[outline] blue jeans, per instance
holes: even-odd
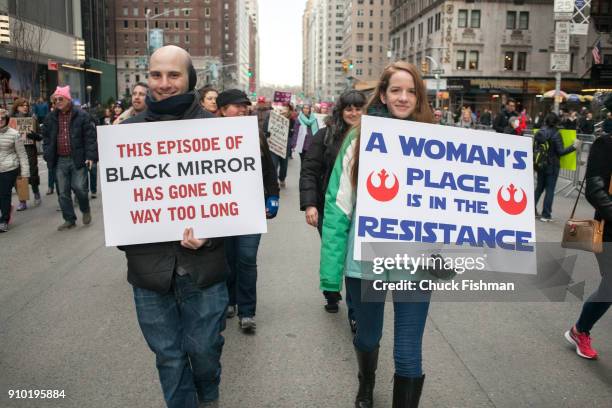
[[[229,294],[229,305],[233,306],[238,305],[238,317],[255,317],[256,307],[257,260],[257,255],[261,234],[253,234],[249,235],[235,236],[226,238],[225,243],[226,256],[230,269],[230,273],[227,283]]]
[[[59,196],[59,187],[57,186],[56,173],[55,168],[48,167],[48,189],[55,189],[56,192]]]
[[[605,314],[612,304],[612,249],[604,247],[604,252],[600,254],[596,254],[596,258],[598,262],[600,272],[602,279],[598,288],[587,300],[583,306],[582,312],[576,325],[577,329],[581,332],[585,332],[589,333],[597,321]],[[604,245],[610,245],[610,243],[604,243]]]
[[[88,188],[87,169],[85,166],[79,169],[76,168],[71,157],[59,157],[55,168],[59,194],[59,202],[63,217],[65,221],[74,223],[76,220],[76,216],[72,202],[71,195],[71,191],[74,191],[79,203],[79,207],[82,213],[89,213],[90,209],[88,195]]]
[[[97,162],[93,162],[91,169],[88,169],[89,181],[89,189],[92,194],[96,194],[97,192]]]
[[[193,284],[189,275],[180,276],[175,273],[171,290],[165,294],[135,287],[133,289],[138,322],[147,343],[156,356],[156,364],[166,404],[170,408],[196,408],[199,402],[215,401],[219,398],[219,387],[221,371],[220,359],[224,342],[221,332],[225,329],[225,315],[228,301],[225,281],[201,290]]]
[[[287,173],[288,165],[288,155],[285,159],[279,156],[272,152],[271,151],[271,156],[273,164],[277,172],[279,180],[281,181],[285,181]]]
[[[552,208],[556,183],[559,175],[560,167],[551,167],[537,173],[537,182],[534,195],[535,203],[536,207],[543,192],[545,192],[542,215],[545,218],[552,218]]]
[[[422,377],[422,341],[431,295],[430,291],[407,291],[402,293],[393,293],[394,305],[394,351],[395,373],[403,377]],[[368,281],[354,278],[346,278],[347,290],[350,294],[357,324],[357,331],[353,341],[355,347],[359,350],[365,352],[370,352],[378,348],[382,334],[386,292],[375,291],[372,287],[372,281]]]

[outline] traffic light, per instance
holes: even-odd
[[[421,68],[422,74],[426,74],[429,73],[429,65],[428,60],[424,59],[421,63]]]
[[[354,68],[354,65],[351,59],[349,59],[348,62],[348,69],[351,70]]]
[[[248,69],[247,75],[250,79],[253,75],[253,73],[250,67]]]
[[[348,72],[349,68],[349,60],[345,59],[343,59],[341,60],[342,66],[342,70],[346,73]]]
[[[253,98],[257,97],[257,92],[252,92],[252,97],[255,97]]]

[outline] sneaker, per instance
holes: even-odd
[[[27,205],[26,202],[22,201],[20,201],[16,209],[16,211],[23,211],[27,209]]]
[[[96,199],[97,197],[97,193],[93,192],[92,194],[91,192],[91,199]]]
[[[553,221],[552,218],[542,217],[541,216],[540,221],[545,223],[547,222],[551,222]]]
[[[49,188],[46,193],[46,195],[52,195],[54,192],[53,188]]]
[[[243,317],[239,318],[239,324],[241,329],[245,332],[252,332],[256,330],[256,325],[255,318],[253,317]]]
[[[40,206],[42,202],[41,197],[39,192],[38,194],[34,194],[34,205],[36,206]]]
[[[349,318],[349,322],[350,328],[352,333],[355,334],[357,329],[357,324],[356,320],[350,319]]]
[[[324,307],[326,312],[331,313],[336,313],[339,311],[339,307],[338,302],[334,302],[328,301],[328,302]]]
[[[227,319],[228,318],[233,318],[236,314],[236,307],[234,306],[228,306],[226,314]]]
[[[82,220],[84,225],[86,225],[90,224],[92,219],[91,214],[90,212],[86,212],[88,213],[83,213],[83,220]]]
[[[7,232],[8,232],[8,223],[0,223],[0,233]]]
[[[280,188],[286,188],[286,183],[285,181],[281,181],[279,182]]]
[[[59,231],[63,231],[71,229],[75,227],[77,223],[73,222],[69,222],[67,221],[65,222],[56,229]]]
[[[576,347],[576,353],[580,356],[586,359],[597,359],[597,351],[591,347],[591,338],[588,333],[579,333],[575,328],[574,326],[564,334],[567,341]]]

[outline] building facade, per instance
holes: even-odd
[[[394,0],[391,15],[390,40],[393,59],[409,61],[417,65],[429,79],[429,89],[435,89],[433,75],[438,69],[444,89],[448,94],[448,99],[444,103],[454,109],[463,105],[470,105],[475,111],[486,107],[497,110],[506,97],[514,97],[530,110],[534,110],[543,93],[555,88],[555,73],[550,70],[550,59],[554,49],[554,37],[553,0],[527,0],[518,2],[510,0],[478,1],[460,0],[456,1],[438,0],[423,1],[409,0]],[[570,43],[571,63],[571,72],[563,73],[562,90],[571,93],[580,93],[589,77],[592,64],[591,50],[600,35],[591,23],[587,36],[572,35]],[[604,53],[609,52],[611,44],[608,36],[602,38]]]

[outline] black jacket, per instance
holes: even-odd
[[[506,126],[508,125],[508,121],[511,116],[515,116],[519,115],[515,112],[509,113],[504,107],[500,112],[495,118],[493,125],[494,130],[498,133],[504,133],[505,131]]]
[[[332,128],[326,127],[321,129],[314,135],[312,143],[304,158],[301,169],[299,185],[300,191],[300,209],[304,212],[308,206],[316,206],[322,218],[325,200],[324,199],[330,176],[343,140],[342,138],[334,138]]]
[[[91,121],[89,114],[75,107],[72,107],[70,125],[70,131],[71,157],[77,169],[84,167],[86,160],[98,161],[97,140],[95,127]],[[56,110],[46,116],[43,128],[43,150],[44,158],[47,163],[49,168],[55,167],[57,160],[57,139],[59,131],[59,112]]]
[[[549,164],[553,167],[560,167],[560,157],[570,153],[576,150],[574,146],[570,146],[564,149],[562,138],[559,132],[556,128],[550,128],[544,127],[535,134],[534,139],[540,143],[550,142],[549,155]]]
[[[612,198],[609,194],[610,179],[612,175],[612,143],[612,135],[605,135],[596,139],[592,146],[588,160],[586,175],[586,186],[585,195],[588,201],[595,209],[595,218],[599,220],[605,219],[604,234],[604,242],[612,242]]]
[[[273,163],[266,137],[264,136],[263,132],[260,132],[260,145],[262,165],[262,170],[264,193],[266,199],[270,196],[279,196],[279,187],[276,169]]]
[[[195,251],[181,246],[180,241],[121,246],[117,248],[124,251],[127,259],[128,275],[126,280],[134,286],[162,293],[168,292],[171,287],[173,275],[178,265],[187,272],[196,286],[203,288],[226,280],[228,267],[225,255],[223,238],[211,238],[205,245]],[[200,107],[198,98],[194,98],[194,103],[178,119],[214,118],[214,116]],[[172,119],[167,117],[163,118],[148,110],[126,120],[122,124],[149,122]]]

